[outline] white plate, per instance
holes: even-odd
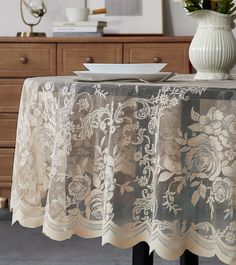
[[[90,71],[96,73],[118,73],[147,74],[154,74],[161,71],[167,64],[168,63],[154,63],[134,64],[104,64],[84,63],[83,65]]]
[[[95,73],[88,71],[74,71],[74,72],[78,77],[81,81],[120,81],[124,80],[123,81],[131,79],[137,79],[137,81],[142,80],[152,82],[161,81],[165,80],[173,75],[173,73],[171,72],[161,72],[154,74],[142,74],[116,73]]]

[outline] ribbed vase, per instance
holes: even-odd
[[[195,79],[229,79],[232,77],[229,73],[231,69],[236,63],[236,42],[232,30],[233,20],[231,15],[222,14],[214,11],[208,10],[201,10],[199,11],[192,12],[188,14],[197,19],[198,23],[198,27],[195,35],[191,43],[189,50],[189,57],[192,64],[196,71]]]

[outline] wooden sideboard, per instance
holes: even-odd
[[[174,71],[180,73],[189,73],[191,69],[190,63],[188,57],[188,50],[192,37],[152,36],[106,36],[97,38],[86,37],[78,38],[28,38],[6,37],[0,37],[0,138],[0,198],[9,198],[11,185],[14,150],[18,109],[22,85],[25,78],[37,76],[73,75],[73,70],[84,70],[83,63],[143,63],[164,62],[169,64],[162,71]]]

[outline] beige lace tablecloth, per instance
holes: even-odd
[[[128,248],[141,241],[147,241],[151,251],[155,249],[160,256],[166,259],[176,259],[186,248],[201,256],[212,256],[216,254],[223,262],[236,265],[236,85],[236,81],[205,82],[195,81],[175,81],[157,84],[129,83],[81,83],[74,81],[72,77],[29,78],[24,83],[19,112],[11,203],[13,214],[13,223],[18,220],[23,226],[31,227],[43,226],[43,233],[55,240],[65,240],[75,234],[85,237],[102,237],[102,244],[109,243],[122,248]]]

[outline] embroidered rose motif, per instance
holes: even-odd
[[[213,186],[213,191],[215,199],[217,202],[222,203],[230,199],[232,195],[232,185],[231,181],[227,178],[223,179],[222,178],[218,178],[214,181]]]
[[[103,212],[104,196],[100,189],[94,189],[90,194],[85,200],[85,205],[86,207],[85,212],[87,217],[91,219],[100,220],[102,220],[103,216]]]
[[[207,115],[201,115],[199,118],[199,124],[202,128],[202,132],[204,132],[207,134],[218,135],[222,134],[223,126],[225,123],[230,122],[226,120],[233,117],[224,117],[223,113],[219,110],[218,110],[214,107],[213,107],[208,111]]]
[[[203,178],[209,178],[210,180],[214,180],[220,174],[221,170],[221,159],[220,161],[221,152],[220,152],[222,148],[219,142],[216,137],[208,136],[204,134],[201,134],[197,136],[190,139],[187,144],[191,148],[185,154],[185,166],[188,171],[198,174]]]
[[[86,174],[83,175],[75,176],[69,184],[68,187],[68,192],[71,197],[77,202],[81,201],[90,193],[91,187],[91,181],[88,175]]]

